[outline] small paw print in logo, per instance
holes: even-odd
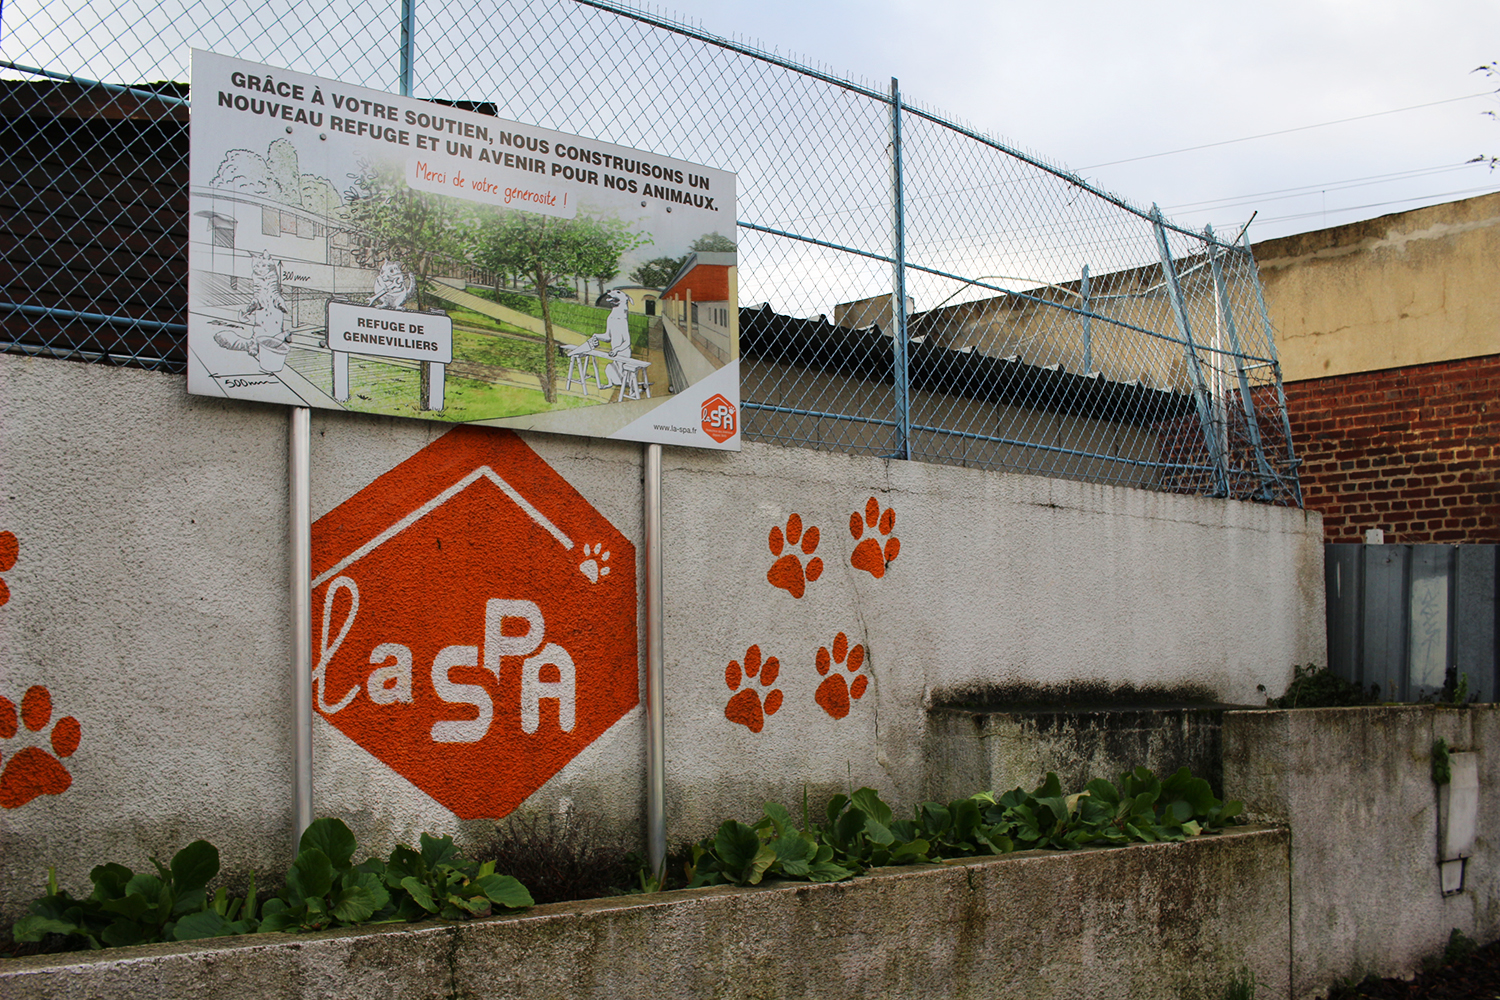
[[[0,572],[6,572],[13,568],[17,560],[19,548],[17,537],[11,531],[0,531]],[[10,592],[4,580],[0,578],[0,607],[9,602]]]
[[[45,734],[52,752],[37,745],[29,745],[13,752],[0,743],[0,760],[4,766],[0,773],[0,807],[12,809],[22,806],[41,795],[57,795],[71,787],[72,777],[59,758],[69,758],[78,748],[81,738],[80,722],[69,715],[51,724],[53,709],[51,695],[46,687],[37,685],[26,690],[20,706],[19,721],[37,741]],[[8,698],[0,696],[0,740],[13,740],[19,731],[16,707]]]
[[[588,578],[591,583],[596,583],[603,577],[609,575],[611,570],[608,564],[612,554],[608,551],[602,551],[602,542],[591,545],[585,543],[583,551],[585,559],[579,566],[580,571]]]
[[[841,632],[835,637],[831,656],[828,647],[819,647],[816,657],[817,671],[825,677],[815,692],[815,701],[834,719],[844,719],[851,711],[851,699],[858,700],[867,692],[868,676],[859,672],[865,663],[865,649],[861,643],[850,648],[846,634]],[[839,670],[840,666],[857,675],[852,682],[847,681]]]
[[[753,685],[740,687],[758,677],[759,688],[767,688],[774,684],[779,674],[780,664],[775,656],[763,660],[759,645],[750,645],[745,654],[743,668],[739,661],[732,659],[726,668],[725,676],[726,684],[735,693],[727,703],[724,714],[729,721],[745,726],[757,734],[763,729],[766,717],[775,714],[782,705],[783,695],[779,688],[766,691],[763,701],[760,691]]]
[[[872,496],[867,502],[863,516],[857,511],[850,514],[850,533],[858,542],[851,557],[851,564],[854,568],[864,570],[878,579],[884,576],[887,566],[899,556],[900,542],[897,537],[885,537],[883,541],[880,536],[890,536],[895,524],[895,512],[889,507],[882,514],[879,502]]]
[[[787,520],[784,532],[781,526],[773,526],[768,537],[771,554],[778,557],[766,574],[771,585],[788,591],[795,598],[801,598],[805,592],[806,583],[819,579],[823,569],[823,560],[818,557],[809,558],[804,565],[801,557],[794,551],[782,553],[788,547],[800,547],[802,554],[812,557],[818,546],[820,538],[819,529],[811,526],[804,529],[800,515],[793,512]]]

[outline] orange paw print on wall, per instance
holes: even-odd
[[[851,699],[859,700],[868,688],[868,676],[860,672],[865,660],[865,649],[861,643],[850,648],[846,634],[840,631],[835,638],[831,656],[828,647],[819,647],[816,657],[816,665],[819,675],[826,675],[814,694],[816,702],[834,719],[846,718],[851,709]],[[837,666],[843,666],[848,672],[857,674],[851,683],[838,671]]]
[[[786,590],[795,598],[802,598],[807,582],[818,580],[823,570],[823,559],[813,556],[820,541],[819,529],[810,525],[804,530],[800,514],[792,513],[787,520],[784,533],[781,526],[773,526],[768,537],[771,554],[778,557],[767,573],[767,580],[778,588]],[[794,551],[782,553],[789,546],[800,546],[802,554],[810,557],[804,565],[801,557]]]
[[[38,746],[27,746],[11,754],[0,752],[4,767],[0,774],[0,807],[11,809],[22,806],[39,796],[60,794],[71,786],[72,776],[59,759],[71,756],[78,748],[81,738],[81,726],[75,718],[67,716],[52,724],[49,736],[52,754]],[[23,696],[20,711],[20,721],[30,733],[41,733],[52,720],[53,705],[50,693],[46,687],[36,685],[28,689]],[[19,733],[16,706],[7,698],[0,696],[0,739],[11,740]]]
[[[864,570],[878,579],[884,576],[887,566],[899,556],[900,546],[899,538],[891,537],[895,522],[895,514],[892,508],[886,508],[882,514],[877,498],[871,497],[867,502],[863,516],[857,511],[850,514],[850,533],[858,542],[851,557],[851,564],[854,568]],[[883,541],[876,535],[877,530],[879,536],[886,536]],[[870,534],[865,535],[868,527]]]
[[[19,548],[17,537],[11,531],[0,531],[0,572],[7,572],[14,566],[17,560]],[[10,597],[10,591],[4,580],[0,578],[0,606],[6,604]]]
[[[760,687],[770,687],[778,678],[780,665],[776,656],[763,661],[759,645],[752,645],[746,650],[743,669],[739,661],[731,660],[726,669],[725,678],[727,686],[736,693],[730,698],[724,713],[728,720],[745,726],[757,734],[763,729],[765,718],[776,713],[782,704],[784,694],[778,689],[772,689],[765,694],[763,703],[761,693],[752,686],[740,687],[744,680],[758,678]]]

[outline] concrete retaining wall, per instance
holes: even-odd
[[[1459,710],[1426,705],[1224,713],[1224,781],[1227,794],[1244,801],[1253,820],[1291,825],[1293,981],[1297,998],[1321,995],[1336,979],[1373,973],[1384,976],[1414,973],[1422,959],[1441,952],[1453,927],[1483,943],[1500,937],[1500,765],[1500,710],[1492,705]],[[1431,749],[1436,738],[1477,756],[1479,787],[1477,833],[1461,894],[1443,896],[1438,869],[1438,791],[1430,775]]]
[[[1023,476],[753,445],[740,454],[668,450],[664,478],[668,810],[673,840],[701,837],[727,816],[754,813],[761,802],[873,785],[904,811],[932,785],[928,708],[1021,689],[1037,694],[1089,685],[1159,689],[1244,705],[1285,687],[1292,667],[1325,655],[1319,518],[1294,510]],[[293,841],[285,410],[187,396],[180,376],[0,355],[0,529],[19,540],[0,612],[0,694],[26,719],[0,749],[0,920],[37,892],[49,864],[75,892],[93,864],[114,859],[138,869],[200,836],[216,842],[232,872],[283,870]],[[343,816],[372,852],[430,831],[483,841],[500,817],[577,810],[634,841],[643,819],[640,651],[641,446],[487,430],[320,411],[313,416],[314,655],[320,670],[313,764],[318,812]],[[440,492],[470,474],[473,488]]]
[[[933,779],[926,797],[944,802],[970,793],[965,789],[984,788],[1002,792],[1016,787],[1033,788],[1039,775],[1055,771],[1066,789],[1081,789],[1096,776],[1116,781],[1123,772],[1143,765],[1162,777],[1186,766],[1193,775],[1207,779],[1221,798],[1222,710],[1211,708],[1100,709],[1056,709],[1048,711],[1010,711],[944,707],[932,711],[927,730],[929,760],[944,763],[929,769]]]
[[[1035,853],[947,866],[900,869],[842,884],[690,890],[643,898],[542,906],[524,916],[462,924],[290,937],[280,935],[124,949],[106,955],[41,956],[0,965],[0,999],[53,1000],[106,996],[123,1000],[155,1000],[222,995],[250,998],[486,998],[777,998],[943,998],[1220,1000],[1232,978],[1254,976],[1262,999],[1287,996],[1287,833],[1277,830],[1243,831],[1190,842],[1054,854]]]

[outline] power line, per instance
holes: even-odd
[[[1094,169],[1205,149],[1334,125],[1446,104],[1480,97],[1491,96],[1493,92],[1486,91],[1479,93],[1395,109],[1309,125],[1302,126],[1254,135],[1113,161],[1078,168],[1079,171]]]
[[[1164,206],[1165,210],[1194,212],[1213,211],[1243,205],[1302,197],[1317,194],[1414,179],[1464,169],[1469,163],[1461,163],[1368,177],[1306,185],[1298,187],[1169,206]]]
[[[1431,194],[1387,201],[1323,210],[1259,219],[1260,223],[1291,221],[1344,212],[1359,211],[1436,198],[1446,198],[1462,195],[1478,193],[1495,193],[1500,189],[1493,185]]]

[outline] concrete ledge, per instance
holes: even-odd
[[[1230,979],[1246,970],[1259,981],[1261,999],[1289,995],[1288,834],[1282,829],[1247,828],[1190,842],[1060,853],[1028,852],[997,859],[898,869],[835,885],[778,884],[747,890],[715,888],[536,907],[525,915],[460,924],[430,924],[301,936],[270,935],[31,958],[0,964],[0,1000],[101,997],[125,1000],[231,995],[241,998],[591,998],[721,997],[918,998],[1221,998]]]

